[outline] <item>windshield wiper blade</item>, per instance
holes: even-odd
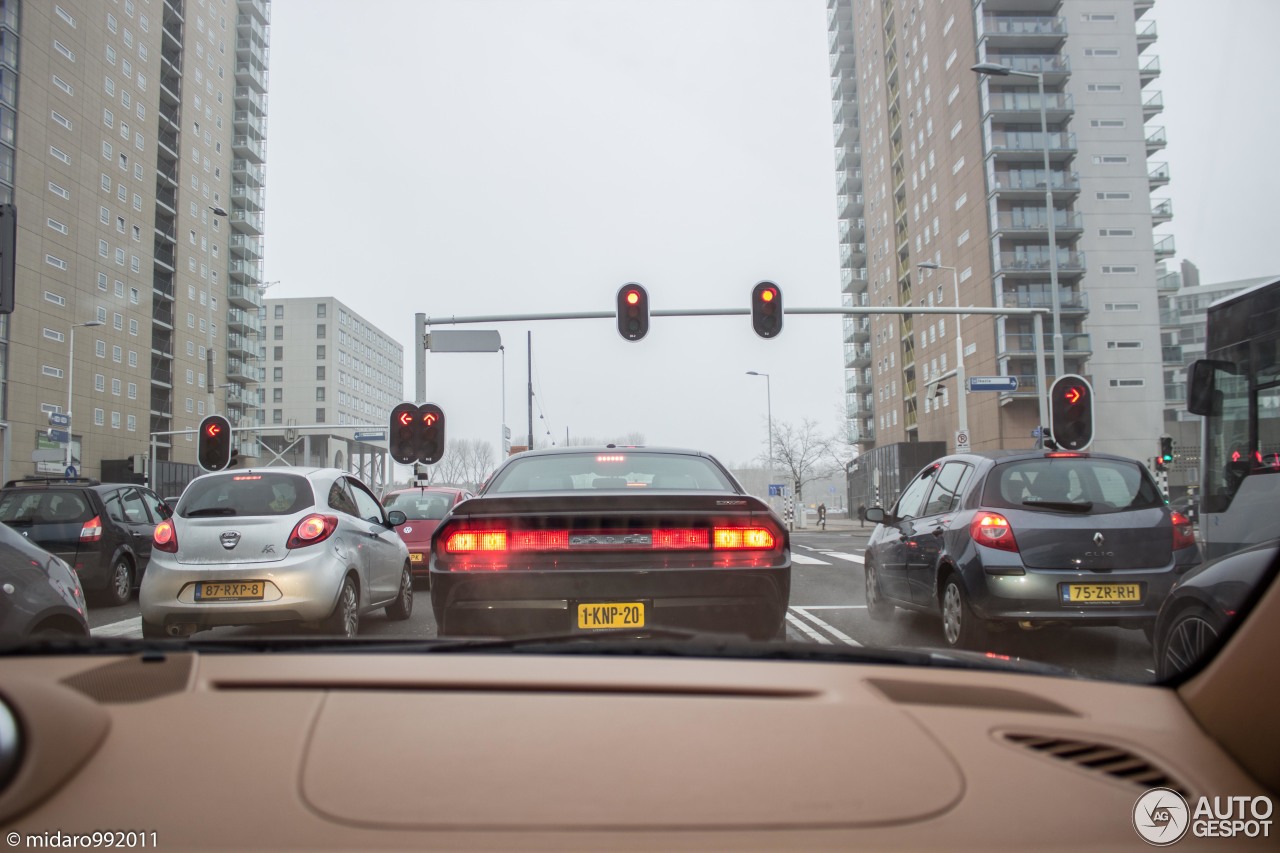
[[[1093,502],[1089,501],[1077,502],[1041,501],[1037,500],[1026,500],[1021,503],[1024,506],[1054,509],[1070,512],[1085,513],[1089,512],[1093,507]]]
[[[232,507],[208,507],[187,511],[182,516],[188,518],[197,517],[220,516],[232,516],[237,515],[236,509]]]

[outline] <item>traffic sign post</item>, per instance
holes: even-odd
[[[48,422],[51,427],[65,427],[70,426],[70,418],[67,414],[52,412],[48,414]]]
[[[957,453],[967,453],[970,449],[970,442],[969,433],[964,430],[960,430],[955,433],[955,444]]]
[[[381,430],[373,431],[358,432],[354,433],[354,440],[358,442],[378,442],[386,440],[386,432]]]
[[[50,428],[47,432],[49,439],[60,444],[67,444],[70,440],[70,435],[67,430]]]
[[[989,391],[1012,392],[1018,390],[1018,378],[1014,376],[976,376],[968,378],[968,388],[970,392],[983,391]]]

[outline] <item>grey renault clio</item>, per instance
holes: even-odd
[[[173,516],[155,528],[151,566],[144,578],[139,599],[144,637],[183,636],[213,627],[292,622],[316,627],[325,633],[354,638],[362,614],[381,607],[392,620],[406,620],[412,613],[413,589],[408,550],[394,528],[406,520],[402,511],[386,511],[360,480],[337,469],[276,467],[213,473],[196,478],[183,493]]]
[[[866,601],[871,618],[885,620],[898,607],[938,614],[947,646],[974,649],[982,644],[986,630],[994,625],[1036,627],[1051,624],[1142,628],[1150,636],[1157,613],[1175,579],[1201,561],[1190,520],[1168,507],[1150,473],[1136,460],[1104,454],[1034,450],[966,453],[944,457],[926,466],[907,486],[891,509],[870,508],[866,518],[877,523],[865,553]]]

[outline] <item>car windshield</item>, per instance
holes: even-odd
[[[1164,507],[1165,502],[1151,478],[1134,462],[1082,457],[1048,458],[1002,464],[988,480],[983,496],[983,505],[1007,508],[1051,509],[1058,506],[1090,508],[1095,514]]]
[[[424,520],[438,520],[444,517],[453,503],[453,495],[423,490],[419,491],[396,492],[387,495],[383,502],[384,507],[389,510],[398,510],[405,513],[407,520],[413,521]]]
[[[533,491],[659,489],[734,491],[733,486],[723,472],[707,459],[696,456],[606,449],[598,452],[558,454],[514,459],[499,471],[485,490],[485,494]]]
[[[1233,553],[1280,537],[1280,261],[1272,260],[1275,181],[1264,153],[1280,124],[1270,86],[1280,4],[1271,0],[942,0],[61,0],[0,3],[0,410],[4,456],[0,519],[76,571],[91,638],[231,642],[322,636],[434,644],[560,636],[571,644],[731,637],[748,657],[788,645],[857,655],[885,649],[972,654],[981,666],[1053,665],[1069,676],[1149,684],[1210,656],[1269,576],[1223,585]],[[1199,647],[1171,654],[1191,612],[1205,617]],[[310,586],[290,586],[288,568],[315,557]]]
[[[265,516],[292,515],[314,505],[314,497],[310,483],[299,475],[263,472],[203,477],[194,481],[183,495],[176,514],[184,518],[221,515],[236,516]]]

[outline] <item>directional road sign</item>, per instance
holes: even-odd
[[[975,376],[968,378],[968,391],[1001,391],[1008,392],[1018,390],[1018,380],[1016,376]]]
[[[49,439],[57,443],[64,444],[70,442],[70,436],[68,430],[50,428],[47,432]]]
[[[48,414],[48,422],[50,426],[59,427],[70,426],[70,416],[60,413],[52,412]]]
[[[376,431],[362,431],[354,433],[354,441],[367,442],[382,441],[386,440],[386,433],[383,429]]]
[[[64,474],[67,479],[75,478],[78,474],[76,467],[74,465],[70,465],[65,468]]]

